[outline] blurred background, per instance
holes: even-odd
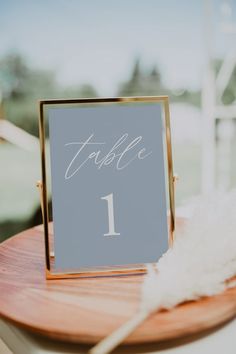
[[[236,184],[236,0],[164,0],[148,0],[144,1],[126,0],[113,1],[109,0],[71,0],[29,1],[0,0],[0,241],[40,221],[39,198],[34,182],[41,177],[38,135],[37,100],[45,98],[74,98],[102,96],[169,95],[171,104],[171,119],[173,146],[174,169],[180,177],[177,188],[176,204],[179,208],[196,195],[211,193],[215,190],[231,190]]]

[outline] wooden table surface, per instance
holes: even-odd
[[[6,241],[0,245],[0,316],[25,329],[55,339],[78,343],[95,343],[118,327],[133,315],[138,308],[140,287],[143,280],[143,275],[117,277],[57,280],[45,280],[43,232],[41,226],[26,231]],[[192,335],[212,328],[234,317],[236,313],[236,288],[229,290],[223,294],[196,302],[186,303],[170,311],[162,311],[153,315],[146,321],[130,336],[126,339],[126,343],[144,343],[160,341]]]

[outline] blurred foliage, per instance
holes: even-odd
[[[32,226],[29,220],[21,220],[13,219],[15,220],[11,220],[5,221],[0,223],[0,242],[4,241],[5,240],[11,236],[21,232],[22,231],[28,228],[32,227]]]
[[[130,78],[125,82],[121,84],[116,95],[121,96],[129,96],[142,95],[146,96],[151,95],[168,95],[172,103],[175,102],[187,102],[196,106],[200,107],[200,91],[193,92],[185,89],[181,89],[173,91],[164,86],[161,75],[159,70],[156,65],[148,71],[142,70],[140,63],[140,59],[137,59],[134,63],[133,69]]]
[[[141,60],[137,59],[134,64],[130,79],[121,85],[118,91],[118,96],[123,96],[146,95],[161,95],[166,94],[166,90],[163,85],[161,79],[161,75],[158,69],[154,66],[150,72],[146,73],[142,70],[140,66],[140,61]]]
[[[201,95],[200,91],[193,91],[185,89],[171,90],[164,86],[160,72],[156,66],[147,72],[141,68],[140,61],[141,60],[137,59],[134,64],[132,72],[130,78],[125,82],[121,84],[118,90],[118,96],[152,95],[169,95],[171,103],[178,102],[184,102],[199,107],[201,106]],[[226,105],[231,104],[236,101],[236,65],[231,76],[228,84],[223,94],[222,103]],[[222,59],[217,59],[213,61],[214,70],[217,75],[223,63]]]
[[[39,192],[37,187],[36,189],[36,181],[41,177],[40,164],[40,155],[37,149],[30,151],[24,150],[10,143],[5,142],[0,144],[0,165],[1,169],[0,178],[0,241],[26,228],[31,227],[36,224],[41,223],[41,213],[39,205]],[[50,189],[50,183],[48,186],[48,195],[51,196]],[[46,144],[46,153],[48,157],[48,144]],[[47,165],[47,170],[50,171],[48,163]]]
[[[32,68],[27,62],[24,57],[18,54],[10,54],[0,58],[0,93],[3,97],[5,118],[34,135],[38,136],[38,120],[37,103],[38,99],[98,97],[98,94],[93,86],[87,84],[63,88],[57,83],[55,72]],[[35,181],[40,175],[39,169],[40,165],[38,154],[27,153],[9,144],[2,144],[0,151],[1,164],[7,167],[1,170],[0,181],[0,207],[1,211],[0,218],[0,240],[36,224],[41,222],[41,217],[38,200],[38,192],[35,187]],[[192,91],[182,88],[174,91],[165,86],[163,82],[161,72],[157,66],[144,70],[140,63],[140,59],[136,59],[129,78],[118,87],[117,96],[154,95],[168,95],[171,102],[183,102],[200,107],[200,91]],[[189,147],[183,146],[175,146],[174,153],[176,170],[181,171],[184,184],[180,182],[177,191],[177,204],[184,198],[200,191],[200,163],[201,153],[200,146],[187,146]],[[222,100],[224,104],[230,104],[236,100],[236,67],[233,72],[228,85],[223,94]],[[214,60],[214,69],[217,74],[222,64],[222,60]],[[234,180],[236,175],[236,166],[232,163]],[[189,169],[189,160],[194,169]],[[236,142],[232,151],[236,152]]]
[[[34,70],[29,67],[23,57],[18,54],[10,54],[0,59],[0,82],[3,94],[6,98],[11,99],[17,101],[30,97],[32,98],[43,95],[43,97],[52,94],[55,90],[55,78],[53,73],[49,71],[39,70]]]
[[[18,54],[8,54],[0,60],[0,88],[4,101],[4,105],[5,117],[18,126],[32,134],[38,136],[38,121],[37,100],[42,99],[62,98],[71,97],[93,97],[97,96],[96,90],[92,86],[87,84],[77,87],[61,88],[57,83],[55,73],[51,71],[30,68],[25,59]]]
[[[231,76],[228,84],[226,88],[223,93],[222,99],[222,103],[226,105],[228,105],[234,103],[236,100],[236,65],[235,65]],[[222,59],[215,59],[213,63],[214,69],[216,74],[218,74],[220,70],[223,63]]]
[[[0,59],[0,94],[3,95],[5,115],[10,121],[34,135],[38,136],[38,120],[37,103],[38,99],[97,97],[98,95],[94,87],[88,84],[63,88],[59,86],[56,80],[55,72],[38,69],[32,69],[28,64],[24,57],[19,54],[9,54]],[[168,95],[171,102],[185,102],[200,107],[200,91],[192,91],[185,89],[171,90],[163,84],[161,73],[157,66],[154,66],[148,70],[144,70],[141,66],[140,59],[136,59],[130,76],[127,81],[122,83],[117,90],[117,96],[154,95]],[[236,66],[223,95],[222,100],[224,104],[230,104],[236,100]],[[214,61],[214,67],[217,74],[222,64],[222,60],[218,59]]]

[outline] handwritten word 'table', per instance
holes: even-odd
[[[65,175],[65,179],[69,179],[75,175],[89,160],[93,160],[98,169],[100,169],[104,166],[108,166],[112,164],[114,160],[116,160],[115,167],[118,170],[122,170],[129,165],[136,159],[143,160],[153,152],[151,151],[146,154],[146,148],[142,148],[137,151],[138,144],[142,141],[142,136],[137,137],[127,144],[128,134],[129,133],[125,133],[118,139],[109,151],[105,156],[101,157],[102,151],[100,150],[92,151],[85,159],[81,161],[81,151],[86,152],[86,147],[93,145],[106,145],[106,142],[96,142],[92,141],[94,134],[92,134],[83,142],[74,142],[66,143],[65,146],[75,145],[79,147],[69,164],[66,170]],[[132,157],[127,160],[127,156],[129,151],[133,150],[134,151],[136,146],[136,153]]]

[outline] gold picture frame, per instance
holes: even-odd
[[[127,104],[136,102],[143,103],[161,103],[163,108],[165,127],[166,162],[167,166],[168,180],[169,206],[170,210],[169,223],[169,246],[173,244],[175,225],[175,193],[174,189],[175,177],[173,173],[172,148],[171,141],[170,119],[169,102],[168,96],[140,96],[136,97],[94,98],[72,99],[61,99],[39,100],[39,129],[40,143],[41,165],[42,180],[36,183],[40,190],[40,197],[42,214],[44,229],[46,275],[46,279],[56,279],[82,277],[103,276],[142,273],[146,271],[146,268],[144,264],[139,264],[135,265],[106,267],[81,269],[77,272],[55,272],[53,269],[53,265],[54,253],[51,247],[49,228],[49,214],[48,203],[47,180],[46,155],[46,144],[45,121],[45,109],[50,106],[61,105],[67,106],[70,105],[92,105]]]

